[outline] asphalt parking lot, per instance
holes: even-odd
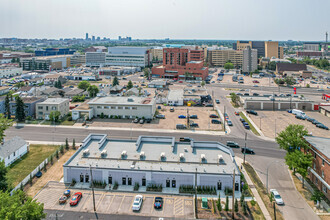
[[[329,137],[329,130],[325,130],[317,127],[309,121],[296,119],[294,115],[285,111],[258,111],[258,116],[250,115],[249,116],[253,121],[261,130],[266,137],[275,138],[275,126],[276,128],[276,133],[280,133],[283,130],[290,124],[298,124],[303,125],[307,128],[308,132],[315,136]],[[330,127],[330,118],[325,116],[318,112],[305,112],[307,116],[314,118],[328,127]],[[274,122],[276,118],[276,123]]]
[[[153,194],[143,194],[143,202],[140,212],[132,212],[132,203],[136,195],[141,193],[125,193],[119,192],[95,191],[95,205],[98,213],[113,214],[119,214],[132,215],[147,216],[175,218],[194,218],[193,197],[181,196],[161,195],[164,199],[163,208],[156,210],[153,205],[155,197],[159,195]],[[93,212],[93,199],[92,192],[87,190],[81,190],[71,189],[71,195],[78,191],[83,193],[82,198],[76,206],[70,206],[68,202],[64,204],[59,204],[58,200],[65,190],[66,190],[63,184],[57,183],[53,183],[47,185],[35,198],[39,202],[44,203],[44,209],[81,212]]]

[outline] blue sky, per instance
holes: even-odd
[[[0,37],[39,38],[70,38],[75,37],[84,38],[86,32],[95,36],[115,38],[119,36],[131,36],[135,39],[169,38],[174,39],[211,39],[234,40],[308,40],[313,41],[324,40],[326,31],[330,32],[330,0],[0,0]]]

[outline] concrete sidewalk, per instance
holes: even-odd
[[[116,130],[131,131],[132,129],[132,128],[114,127],[101,127],[83,126],[79,127],[75,126],[71,126],[55,125],[57,126],[51,125],[45,125],[27,124],[14,124],[14,126],[23,127],[49,127],[77,129],[81,129],[84,128],[88,130]],[[171,133],[190,134],[199,134],[214,135],[218,136],[219,135],[225,135],[225,132],[221,131],[203,131],[197,130],[199,131],[193,130],[183,130],[163,129],[157,129],[157,131],[165,133]],[[138,131],[153,132],[156,130],[154,129],[153,129],[133,128],[134,132],[135,131]]]
[[[245,170],[244,167],[241,166],[243,162],[243,159],[241,158],[235,157],[236,162],[239,167],[242,167],[241,172],[243,173],[246,180],[254,196],[256,201],[259,205],[262,212],[266,220],[272,220],[272,219],[265,205],[253,183],[249,176]],[[251,187],[252,186],[254,187]]]

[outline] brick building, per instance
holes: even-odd
[[[312,166],[309,170],[309,178],[318,189],[329,199],[330,199],[330,165],[329,167],[330,161],[329,162],[330,153],[330,149],[329,145],[330,141],[330,138],[319,137],[311,136],[305,136],[304,138],[310,147],[307,150],[307,152],[311,153],[313,157],[313,161]]]
[[[163,48],[163,65],[152,68],[152,75],[156,77],[165,78],[187,79],[192,80],[200,80],[205,79],[208,75],[208,68],[203,66],[204,55],[204,51],[196,48],[194,49],[186,48],[180,47],[182,48]]]

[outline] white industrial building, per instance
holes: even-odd
[[[88,107],[84,106],[76,108],[72,110],[72,119],[76,120],[80,118],[85,114],[88,119],[90,119],[95,116],[95,117],[99,117],[103,114],[105,116],[109,118],[136,118],[136,117],[140,118],[153,119],[156,109],[156,103],[154,98],[138,97],[126,97],[110,96],[105,97],[97,97],[88,102]]]
[[[170,90],[168,94],[167,100],[167,104],[171,106],[183,106],[184,102],[184,93],[183,89],[179,89],[175,90]]]
[[[0,66],[0,78],[8,78],[10,77],[22,75],[23,71],[23,68],[19,67],[2,66]]]
[[[100,67],[105,66],[105,62],[106,54],[105,52],[86,52],[86,66],[89,67]]]
[[[183,142],[176,142],[174,137],[146,136],[141,136],[136,140],[118,140],[108,138],[106,134],[89,134],[83,141],[81,146],[71,158],[63,165],[64,183],[71,183],[73,179],[79,183],[89,188],[91,179],[90,172],[92,172],[93,180],[105,182],[112,185],[118,182],[119,186],[125,185],[132,186],[136,183],[143,187],[153,184],[160,184],[166,189],[177,190],[182,185],[201,186],[209,186],[214,187],[218,190],[223,190],[228,187],[236,191],[240,191],[240,172],[235,160],[232,149],[218,142],[199,141]],[[235,170],[235,185],[233,188],[233,173]]]
[[[110,47],[108,48],[108,52],[106,55],[106,61],[107,65],[114,66],[132,66],[144,67],[149,66],[152,59],[152,55],[153,54],[149,53],[148,48],[144,47]]]

